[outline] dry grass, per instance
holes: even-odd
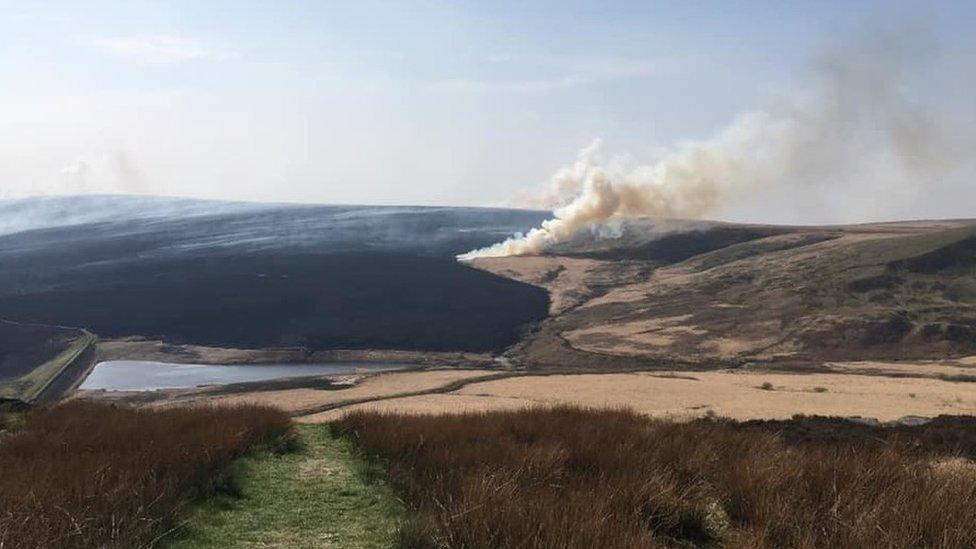
[[[180,399],[175,402],[164,402],[164,404],[205,403],[235,404],[248,403],[274,406],[290,412],[351,400],[386,396],[401,393],[429,390],[461,380],[489,375],[492,370],[437,370],[416,372],[387,372],[366,377],[351,387],[339,390],[303,389],[293,389],[234,394]]]
[[[505,258],[504,262],[479,261],[476,265],[491,272],[546,287],[556,304],[562,296],[576,295],[574,306],[550,310],[550,318],[509,352],[524,363],[555,367],[594,368],[609,367],[626,368],[642,364],[642,359],[711,362],[732,365],[745,360],[792,360],[810,362],[871,359],[897,361],[971,355],[976,349],[973,344],[972,303],[976,294],[971,278],[959,274],[972,267],[970,251],[976,240],[972,221],[931,224],[866,225],[846,227],[808,227],[788,235],[772,235],[737,243],[724,237],[732,231],[751,239],[786,228],[718,226],[673,235],[696,244],[657,254],[670,235],[657,240],[654,252],[635,238],[626,237],[603,241],[614,247],[612,255],[595,254],[574,245],[553,252],[600,258],[588,266],[581,277],[558,276],[551,282],[526,274],[540,271],[537,258]],[[712,250],[680,261],[689,249]],[[673,319],[669,326],[652,326],[660,318]],[[551,265],[564,258],[548,256],[546,260]]]
[[[8,420],[9,430],[0,434],[0,547],[135,547],[148,545],[176,524],[177,513],[189,498],[228,488],[225,472],[232,461],[256,445],[281,444],[291,440],[289,417],[272,408],[252,406],[158,410],[136,410],[76,402],[54,407],[31,410],[12,421]]]
[[[505,410],[534,407],[539,404],[593,407],[626,407],[650,416],[692,420],[712,410],[720,416],[742,420],[779,418],[787,419],[795,415],[859,416],[891,421],[906,415],[926,416],[976,414],[976,383],[958,383],[938,379],[837,374],[795,374],[755,371],[711,371],[707,372],[649,372],[606,374],[556,375],[515,377],[471,384],[449,394],[428,395],[365,403],[300,418],[300,422],[329,422],[355,410],[372,410],[402,413],[446,413]],[[770,382],[775,390],[760,390],[764,382]],[[344,391],[333,391],[334,399]],[[824,387],[826,392],[818,392],[815,387]]]
[[[520,256],[515,257],[481,258],[474,260],[470,265],[502,276],[544,288],[549,292],[550,298],[549,314],[553,315],[561,313],[585,301],[592,290],[587,286],[587,280],[593,275],[592,271],[601,264],[597,260],[547,256]]]
[[[599,411],[565,408],[422,417],[356,412],[335,423],[336,432],[352,437],[367,456],[377,458],[407,501],[419,511],[418,518],[401,529],[401,543],[414,547],[644,547],[706,545],[734,547],[959,547],[976,545],[976,478],[952,472],[914,445],[893,440],[883,443],[792,444],[765,426],[746,428],[730,422],[701,420],[685,424],[649,419],[627,411]]]
[[[828,370],[840,373],[864,373],[876,375],[906,376],[918,376],[938,378],[949,377],[957,375],[971,375],[976,374],[975,362],[976,357],[965,357],[954,360],[904,361],[898,362],[864,361],[830,362],[825,364]]]

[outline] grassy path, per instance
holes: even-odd
[[[464,379],[449,382],[443,385],[426,389],[349,399],[305,408],[293,411],[290,415],[295,418],[324,412],[359,404],[433,394],[440,394],[453,392],[472,384],[528,375],[546,375],[544,374],[527,374],[523,372],[500,372]]]
[[[221,497],[197,507],[189,517],[189,523],[167,547],[186,548],[263,547],[336,547],[365,548],[390,546],[403,508],[385,485],[365,484],[359,473],[360,464],[351,453],[346,441],[333,439],[325,425],[299,426],[305,448],[295,453],[278,455],[268,452],[242,460],[239,478],[242,498]]]

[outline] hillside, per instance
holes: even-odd
[[[73,386],[74,380],[87,366],[91,358],[90,345],[94,338],[83,330],[61,326],[29,324],[0,320],[0,409],[5,401],[24,402],[40,402],[55,399]],[[60,377],[67,369],[77,375]]]
[[[664,232],[652,222],[631,221],[613,238],[584,238],[542,256],[478,259],[474,266],[549,289],[552,299],[550,318],[510,352],[513,358],[537,367],[652,367],[657,364],[678,362],[693,366],[738,365],[746,362],[815,363],[832,360],[942,358],[976,353],[976,223],[968,221],[910,222],[837,227],[779,227],[689,222],[672,224]]]
[[[171,343],[243,348],[298,347],[309,349],[405,349],[425,351],[490,351],[503,349],[517,341],[522,326],[543,319],[548,303],[545,291],[456,263],[453,255],[526,229],[543,218],[540,212],[492,209],[254,204],[144,197],[98,196],[0,201],[0,262],[0,318],[83,327],[103,338],[143,337]]]

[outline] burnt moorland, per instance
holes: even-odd
[[[451,208],[266,205],[125,197],[32,198],[0,204],[8,224],[0,228],[0,319],[84,327],[103,338],[138,336],[174,343],[247,348],[290,346],[312,349],[385,349],[493,351],[515,343],[523,326],[543,319],[549,300],[544,290],[456,263],[454,255],[493,242],[540,222],[541,212]]]

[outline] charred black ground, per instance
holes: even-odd
[[[30,373],[37,365],[53,358],[59,353],[66,349],[73,340],[78,337],[78,331],[51,326],[26,325],[0,321],[0,381],[21,376]]]
[[[479,351],[499,350],[517,341],[521,327],[545,318],[549,300],[544,290],[461,265],[453,255],[494,242],[515,231],[527,229],[543,217],[537,212],[448,208],[402,208],[252,205],[108,197],[104,198],[41,200],[29,204],[58,226],[58,210],[72,222],[62,226],[34,227],[0,236],[0,318],[83,327],[103,337],[142,336],[178,343],[237,347],[300,346],[312,349],[355,348]],[[90,209],[91,215],[78,214],[80,208]]]

